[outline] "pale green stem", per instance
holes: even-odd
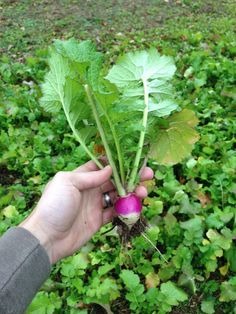
[[[101,105],[101,107],[103,112],[106,118],[108,123],[111,130],[112,135],[114,140],[117,152],[117,154],[119,165],[119,170],[121,178],[122,183],[124,186],[125,182],[125,177],[123,164],[123,160],[120,147],[115,130],[114,126],[113,126],[111,121],[105,110],[104,111]]]
[[[148,92],[147,81],[143,79],[144,97],[144,101],[145,107],[143,112],[142,129],[140,133],[140,136],[138,144],[138,148],[136,154],[134,164],[131,173],[127,188],[128,190],[128,192],[133,192],[135,188],[135,182],[137,177],[137,173],[138,173],[141,156],[144,142],[146,132],[148,117],[148,105],[149,99]]]
[[[89,156],[95,163],[100,169],[103,169],[104,167],[99,161],[96,157],[87,147],[84,142],[81,138],[78,131],[77,131],[72,123],[68,113],[65,107],[64,101],[62,96],[60,95],[61,102],[68,122],[70,127],[72,130],[75,137],[85,151]]]
[[[100,169],[103,169],[104,167],[96,157],[87,147],[82,140],[80,136],[78,131],[69,123],[72,130],[75,136],[75,137],[79,142],[82,147],[89,156],[96,164]]]
[[[109,146],[107,142],[106,136],[99,118],[98,115],[97,109],[95,104],[90,90],[88,84],[84,85],[85,91],[87,95],[96,123],[102,140],[106,153],[109,163],[113,170],[113,175],[115,184],[119,195],[121,196],[125,196],[126,194],[126,192],[122,185],[117,169],[113,160],[111,152]]]

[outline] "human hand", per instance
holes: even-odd
[[[103,193],[108,192],[114,203],[116,195],[110,179],[112,172],[111,166],[107,166],[101,170],[98,169],[94,162],[90,161],[89,162],[72,171],[57,173],[51,181],[47,185],[35,209],[26,220],[22,222],[20,226],[30,231],[33,235],[37,237],[46,250],[52,264],[64,257],[72,254],[82,246],[99,230],[102,225],[111,221],[115,214],[112,207],[104,209],[103,198]],[[149,180],[153,177],[153,173],[151,169],[147,167],[142,170],[141,177],[141,181]],[[146,188],[141,185],[136,188],[136,194],[141,198],[146,197],[147,193]]]

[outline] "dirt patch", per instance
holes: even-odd
[[[133,225],[131,229],[127,228],[129,227],[117,217],[116,216],[113,220],[113,225],[116,226],[117,226],[117,231],[120,238],[122,244],[126,245],[133,237],[139,236],[144,232],[147,227],[147,223],[144,217],[140,216],[140,219]]]
[[[19,172],[11,170],[8,170],[6,166],[4,165],[0,165],[0,185],[12,185],[16,180],[20,178],[20,176],[21,176]]]
[[[129,308],[129,305],[125,298],[126,297],[121,297],[112,302],[111,307],[113,313],[116,314],[131,314],[131,312]]]

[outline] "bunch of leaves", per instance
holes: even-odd
[[[172,98],[173,90],[169,82],[175,71],[175,66],[171,57],[161,56],[155,49],[130,53],[119,58],[116,65],[111,68],[105,78],[101,71],[102,58],[101,53],[96,52],[94,45],[89,41],[79,42],[71,39],[66,41],[56,41],[51,51],[51,56],[49,60],[50,72],[46,75],[45,82],[42,86],[43,95],[41,102],[45,109],[55,114],[62,107],[68,122],[77,140],[89,156],[101,168],[102,166],[97,157],[87,146],[87,142],[95,141],[96,145],[103,145],[107,158],[113,170],[114,181],[119,194],[123,196],[128,192],[134,191],[138,178],[138,173],[147,155],[162,164],[174,164],[188,156],[192,149],[193,145],[198,140],[198,135],[193,128],[198,123],[192,111],[186,110],[171,115],[173,111],[177,110],[178,106]],[[99,131],[100,138],[96,137]]]

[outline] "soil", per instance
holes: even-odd
[[[117,226],[117,231],[120,238],[122,244],[124,245],[128,243],[132,238],[141,235],[143,231],[144,232],[147,226],[146,220],[141,216],[139,220],[133,225],[131,229],[127,228],[129,227],[117,217],[113,219],[113,225]]]
[[[9,171],[5,165],[0,165],[0,185],[11,185],[20,177],[20,173],[16,171],[10,170]]]

